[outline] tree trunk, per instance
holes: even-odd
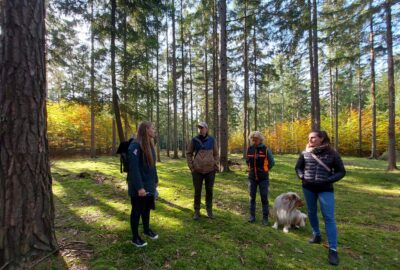
[[[220,68],[219,109],[219,116],[220,138],[220,168],[222,172],[229,172],[228,159],[228,108],[227,101],[228,97],[227,84],[227,38],[226,19],[226,15],[227,9],[226,0],[220,0],[219,3],[220,33]]]
[[[193,106],[193,86],[192,67],[192,58],[191,43],[191,39],[192,37],[190,32],[189,34],[189,60],[190,86],[190,98],[191,106],[190,104],[191,112],[191,119],[190,123],[191,133],[191,137],[195,136],[194,135],[194,129]]]
[[[213,0],[212,3],[213,25],[213,39],[212,37],[213,45],[213,134],[217,143],[218,147],[219,145],[219,130],[218,125],[219,127],[218,120],[218,80],[218,54],[217,31],[217,7],[216,0]]]
[[[392,31],[392,21],[391,10],[392,0],[385,0],[386,26],[386,33],[387,51],[388,75],[388,103],[389,115],[388,138],[388,171],[392,171],[397,169],[396,162],[396,149],[395,126],[395,95],[394,72],[393,52]]]
[[[90,59],[91,57],[90,76],[90,83],[91,87],[90,92],[90,103],[91,125],[91,147],[90,154],[91,158],[95,158],[96,156],[95,132],[95,99],[96,101],[95,92],[95,85],[94,87],[95,80],[94,59],[94,0],[91,0],[91,54]]]
[[[183,10],[183,0],[181,0],[181,12],[180,16],[181,16],[180,20],[181,36],[181,55],[182,75],[181,79],[182,91],[182,152],[181,157],[184,158],[186,157],[186,110],[185,99],[186,95],[185,90],[185,71],[184,50],[184,41]]]
[[[334,145],[336,150],[339,151],[338,142],[339,142],[338,137],[338,125],[339,111],[338,107],[339,99],[339,93],[338,74],[338,68],[336,65],[335,76],[335,115],[335,136],[334,141],[335,141]]]
[[[313,55],[314,57],[313,50],[313,35],[312,26],[313,28],[312,19],[312,9],[311,0],[308,0],[308,10],[307,8],[308,14],[307,13],[309,21],[308,27],[308,50],[309,54],[310,72],[310,83],[311,103],[311,111],[310,109],[311,117],[311,129],[314,129],[315,109],[314,111],[315,98],[315,94],[314,71],[314,64]]]
[[[258,130],[258,115],[257,96],[257,49],[256,30],[256,21],[254,23],[253,36],[253,40],[254,60],[254,126],[255,130]]]
[[[116,143],[117,145],[116,139],[117,141],[116,136],[116,125],[114,117],[112,119],[112,142],[111,155],[115,155],[117,150]]]
[[[373,18],[373,14],[371,14],[370,23],[370,34],[369,38],[370,48],[370,56],[371,54],[370,66],[371,72],[370,70],[371,76],[371,92],[372,114],[372,128],[371,149],[371,153],[370,158],[375,160],[378,156],[377,150],[376,129],[376,96],[375,73],[375,59],[374,36],[374,31],[373,24],[374,26]],[[370,0],[370,8],[372,8],[372,0]]]
[[[331,134],[334,134],[334,100],[333,83],[332,65],[333,64],[329,63],[329,82],[330,100],[330,129]]]
[[[167,9],[166,24],[166,52],[167,72],[167,83],[166,87],[167,91],[167,145],[166,143],[167,156],[170,157],[170,148],[171,144],[170,135],[170,128],[171,130],[170,123],[170,87],[169,83],[170,79],[170,73],[169,69],[170,63],[169,46],[169,42],[168,37],[169,36],[168,31],[168,11]]]
[[[158,25],[157,27],[157,40],[156,59],[156,108],[156,118],[157,116],[156,123],[156,141],[157,161],[161,163],[160,146],[160,98],[159,79],[159,39],[158,41],[159,34]]]
[[[313,42],[313,63],[314,97],[314,102],[313,106],[314,112],[314,117],[312,126],[314,130],[320,130],[320,111],[319,88],[319,83],[318,60],[318,45],[317,26],[318,28],[317,21],[317,5],[316,0],[313,0],[313,24],[312,22],[313,28],[312,40]]]
[[[209,123],[209,95],[208,90],[209,92],[208,85],[208,43],[207,30],[209,29],[205,29],[205,33],[204,34],[205,38],[204,51],[205,60],[204,65],[204,71],[205,87],[204,91],[205,97],[205,120],[208,125]]]
[[[129,134],[130,128],[127,109],[128,97],[128,79],[129,71],[127,67],[127,17],[125,13],[123,16],[123,58],[121,62],[122,64],[123,76],[123,80],[122,85],[124,105],[122,110],[124,123],[125,138],[127,139],[129,138]]]
[[[359,58],[359,65],[358,63],[359,68],[359,72],[358,91],[358,153],[361,158],[362,154],[362,77],[360,60]]]
[[[247,10],[247,0],[245,2],[245,7],[244,16],[245,14],[244,23],[244,61],[243,63],[244,67],[244,106],[243,111],[244,109],[243,128],[244,128],[243,133],[243,158],[246,158],[247,147],[248,135],[248,129],[247,131],[248,125],[248,109],[249,81],[248,59],[248,49],[247,36],[248,38],[247,29],[248,25]]]
[[[111,0],[111,44],[110,48],[111,54],[111,68],[112,90],[112,96],[113,106],[116,124],[119,138],[120,142],[126,141],[125,140],[125,138],[122,126],[121,117],[118,98],[116,80],[115,56],[115,52],[116,48],[115,44],[116,34],[116,25],[115,27],[116,21],[116,0]]]
[[[174,159],[178,159],[178,126],[177,122],[178,118],[177,113],[177,87],[176,60],[176,49],[175,28],[175,5],[174,0],[172,0],[172,37],[173,41],[172,46],[172,76],[173,98],[173,105],[174,115],[173,113],[174,120],[173,118],[174,124],[174,130],[173,134],[174,134],[172,142],[173,142],[173,149],[174,153],[173,157]]]
[[[45,1],[2,0],[1,4],[0,29],[1,54],[0,59],[0,105],[0,161],[0,269],[24,269],[29,262],[43,256],[57,248],[54,224],[54,208],[52,190],[52,181],[48,153],[47,129],[46,94],[45,19]]]

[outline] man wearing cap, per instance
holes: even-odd
[[[192,173],[194,189],[194,214],[193,219],[197,221],[200,217],[200,209],[202,186],[204,179],[206,190],[206,205],[207,217],[213,218],[212,205],[214,180],[216,171],[218,171],[218,150],[214,138],[208,135],[208,125],[204,122],[200,122],[197,126],[200,134],[192,139],[187,149],[187,160],[188,166]]]

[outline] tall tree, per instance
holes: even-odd
[[[320,110],[319,87],[319,82],[318,59],[318,29],[317,16],[318,18],[317,9],[318,11],[317,5],[317,1],[313,0],[312,17],[312,38],[313,50],[312,48],[313,56],[313,64],[312,68],[313,72],[313,79],[314,89],[313,87],[314,92],[313,97],[314,95],[314,100],[312,104],[312,110],[314,110],[314,119],[312,119],[312,127],[315,131],[320,129]]]
[[[392,19],[391,8],[393,0],[385,0],[386,26],[386,40],[387,46],[388,82],[388,102],[389,116],[388,137],[388,170],[392,171],[397,169],[396,162],[396,154],[395,121],[395,95],[394,72],[393,49]]]
[[[186,96],[185,87],[185,65],[184,46],[185,42],[184,35],[184,30],[183,9],[183,0],[181,0],[180,7],[180,14],[181,46],[181,75],[182,97],[182,155],[181,155],[184,159],[186,156],[186,113],[185,100]]]
[[[54,210],[52,190],[52,182],[48,154],[46,100],[47,96],[46,77],[45,36],[45,1],[41,0],[33,1],[9,0],[1,0],[0,33],[0,83],[1,87],[0,96],[0,155],[1,159],[0,174],[0,263],[2,269],[24,269],[31,260],[56,249],[57,245],[54,224]]]
[[[174,159],[178,159],[178,123],[177,106],[178,108],[177,99],[177,82],[176,61],[176,46],[175,29],[176,31],[175,22],[175,0],[172,0],[172,77],[173,99],[173,117],[174,125],[172,146],[174,154],[173,157]]]
[[[219,146],[219,130],[218,125],[219,127],[218,120],[218,78],[219,74],[218,69],[218,41],[217,24],[218,26],[217,17],[217,0],[212,0],[212,29],[213,36],[212,34],[213,54],[213,134],[217,142],[218,146]]]
[[[378,156],[377,150],[376,127],[376,96],[375,73],[375,58],[374,35],[374,26],[373,13],[371,13],[370,22],[369,20],[370,31],[369,35],[370,51],[370,73],[371,87],[372,119],[371,123],[372,127],[371,146],[371,153],[370,158],[375,160]],[[372,4],[373,0],[370,0],[370,9],[372,8]]]
[[[120,111],[119,104],[119,100],[117,92],[115,59],[116,47],[115,43],[116,37],[116,9],[117,7],[116,0],[111,0],[111,41],[110,45],[111,57],[111,69],[112,91],[112,97],[113,107],[115,118],[115,122],[120,142],[125,141],[125,136],[123,131]]]
[[[94,57],[94,0],[91,0],[91,15],[90,20],[91,28],[90,26],[91,44],[91,51],[90,55],[91,59],[90,72],[90,96],[91,98],[90,103],[91,125],[91,149],[90,154],[93,159],[96,155],[95,134],[95,105],[96,101],[95,90],[95,75],[94,62],[95,64]]]
[[[247,0],[245,0],[244,7],[244,26],[243,30],[244,34],[243,40],[244,44],[243,49],[244,62],[243,60],[244,78],[244,97],[243,116],[244,114],[243,121],[243,158],[247,157],[246,156],[248,136],[249,131],[248,129],[249,117],[248,112],[249,90],[249,63],[248,58],[249,60],[248,32],[248,28],[249,24],[248,21],[249,19],[247,15],[248,9],[248,5]]]
[[[218,8],[219,8],[220,36],[220,76],[219,99],[219,116],[220,138],[220,161],[221,171],[225,172],[229,171],[228,160],[228,107],[227,100],[228,102],[227,79],[227,68],[228,70],[227,61],[227,32],[226,21],[227,7],[226,0],[220,0]]]

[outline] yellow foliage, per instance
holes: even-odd
[[[47,105],[48,123],[48,137],[50,150],[57,152],[60,151],[67,153],[71,151],[88,151],[90,148],[90,134],[91,130],[90,121],[90,110],[88,106],[72,103],[62,102],[53,102],[49,101]],[[110,114],[104,111],[100,113],[96,114],[95,123],[95,140],[97,151],[102,152],[107,152],[111,148],[112,140],[112,118]]]
[[[309,133],[311,129],[311,121],[309,117],[288,122],[279,123],[269,128],[262,130],[266,140],[265,144],[276,153],[298,153],[304,149],[307,143]],[[350,110],[339,115],[338,142],[338,148],[340,153],[348,155],[358,155],[359,148],[358,139],[358,112],[355,110]],[[377,150],[380,155],[387,150],[388,142],[387,130],[388,126],[387,113],[377,113],[377,128],[376,132],[377,144]],[[372,133],[371,114],[371,110],[364,110],[362,113],[362,142],[361,146],[362,154],[366,156],[370,154]],[[231,151],[241,151],[243,143],[242,131],[232,132],[232,136],[229,141],[229,147]],[[331,129],[331,119],[327,116],[321,117],[321,125],[322,129],[327,131],[331,139],[334,144],[334,130]],[[396,135],[397,149],[400,149],[400,119],[396,118]]]

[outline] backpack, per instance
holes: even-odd
[[[120,156],[120,171],[121,173],[128,172],[129,165],[128,162],[128,149],[131,142],[135,140],[132,138],[127,141],[125,141],[121,142],[117,150],[116,154],[119,154]]]

